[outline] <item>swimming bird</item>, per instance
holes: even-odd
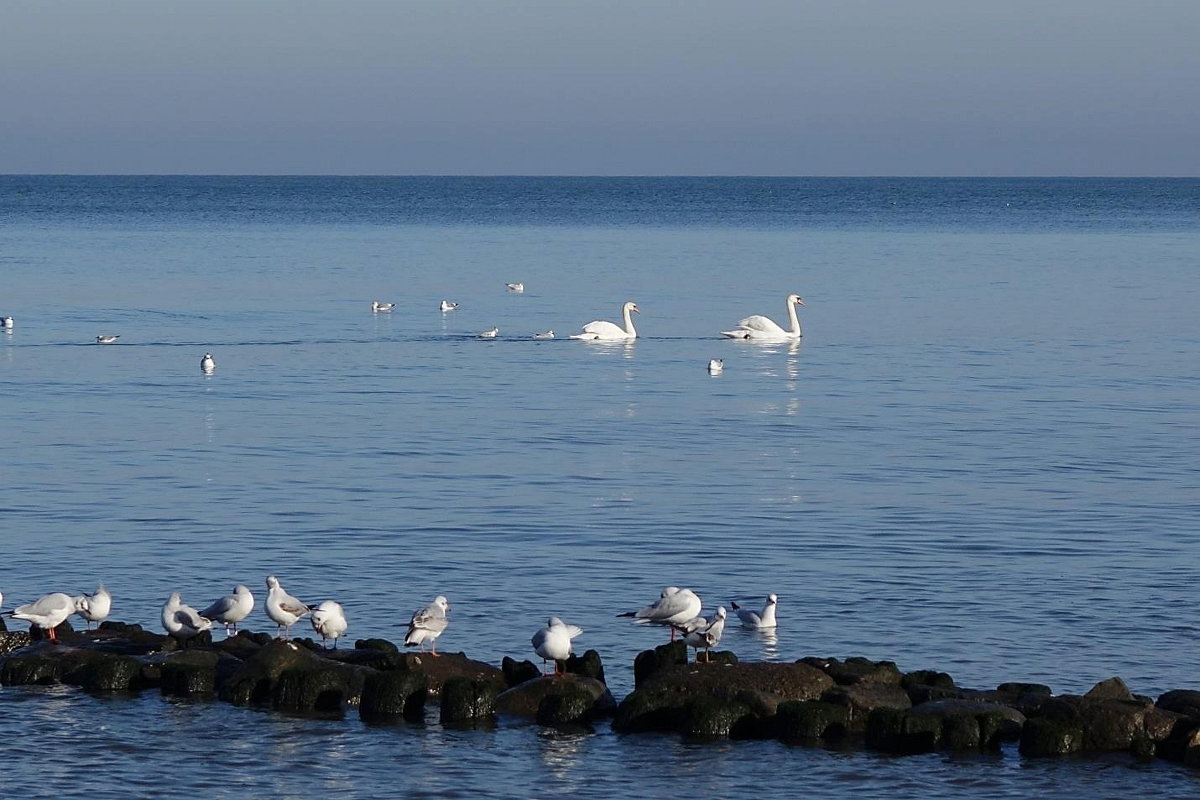
[[[708,364],[708,372],[712,375],[720,375],[723,371],[723,359],[711,359]]]
[[[116,342],[121,337],[118,335],[100,335],[96,336],[96,342],[99,344],[111,344]]]
[[[276,623],[282,636],[277,638],[290,639],[290,627],[302,617],[314,609],[287,593],[276,577],[272,575],[267,578],[268,593],[265,605],[266,612],[269,618]]]
[[[211,353],[206,353],[202,358],[200,362],[200,367],[204,373],[212,373],[215,369],[215,361]]]
[[[432,649],[431,655],[437,657],[436,646],[436,639],[444,632],[448,625],[448,612],[452,609],[445,596],[439,595],[427,606],[415,612],[412,616],[404,642],[406,646],[420,646],[420,652],[424,652],[424,642],[430,641]]]
[[[532,338],[540,340],[545,340],[554,339],[555,335],[553,330],[549,330],[539,333],[535,333]]]
[[[478,333],[478,338],[485,339],[492,339],[497,338],[499,331],[499,327],[493,327],[492,329]]]
[[[609,321],[601,320],[589,322],[583,326],[581,333],[571,335],[570,339],[589,340],[622,340],[633,339],[637,337],[637,332],[633,325],[631,313],[641,313],[636,303],[630,301],[623,304],[622,309],[624,328]]]
[[[169,636],[177,640],[182,645],[190,639],[211,628],[212,622],[198,613],[195,609],[183,603],[180,592],[172,592],[162,610],[161,619],[163,627]]]
[[[583,630],[577,626],[565,624],[560,618],[551,616],[546,627],[538,630],[533,636],[531,641],[535,651],[543,660],[543,674],[547,660],[553,660],[555,664],[554,675],[560,674],[563,661],[569,658],[572,653],[572,639],[582,634]]]
[[[343,607],[338,603],[332,600],[326,600],[319,604],[312,613],[310,621],[315,632],[321,634],[323,645],[329,639],[333,639],[333,649],[337,649],[337,639],[346,631],[348,626]]]
[[[706,653],[706,662],[711,660],[710,648],[718,644],[722,636],[727,614],[726,609],[722,606],[717,608],[716,612],[712,618],[696,617],[682,624],[674,626],[683,633],[683,638],[686,644],[697,650],[696,662],[699,662],[699,649],[703,648]]]
[[[520,293],[524,292],[525,288],[523,283],[517,282],[519,283],[506,283],[506,287],[508,291],[516,293]]]
[[[223,596],[201,611],[200,615],[215,622],[222,623],[225,627],[227,637],[237,631],[237,624],[249,616],[255,605],[254,597],[247,586],[238,583],[234,588],[231,594]]]
[[[761,612],[742,608],[735,602],[731,602],[731,606],[744,627],[760,629],[773,628],[777,627],[776,618],[776,610],[778,599],[776,593],[772,593],[767,596],[765,604]]]
[[[691,589],[668,586],[661,592],[659,600],[652,605],[633,612],[626,612],[616,616],[621,617],[632,617],[649,622],[671,625],[685,622],[697,616],[702,608],[702,601]],[[675,629],[671,627],[671,639],[674,640]]]
[[[393,310],[395,306],[395,302],[390,302],[372,301],[372,312],[389,312]]]
[[[9,316],[0,317],[0,326],[7,330],[12,330],[14,327],[14,321],[13,317]]]
[[[458,308],[459,304],[456,302],[452,302],[448,300],[443,299],[440,304],[440,310],[444,313],[449,312]]]
[[[798,339],[802,337],[801,325],[797,316],[796,307],[805,305],[803,301],[797,294],[788,294],[786,300],[787,311],[791,326],[791,330],[786,330],[767,317],[760,315],[753,315],[739,321],[735,330],[721,332],[723,336],[739,339],[772,340]]]
[[[24,620],[30,622],[32,626],[47,630],[50,641],[57,642],[55,628],[75,612],[75,599],[65,593],[57,592],[42,596],[32,603],[16,607],[13,611],[5,613],[11,618]]]
[[[101,583],[92,595],[83,594],[73,598],[76,612],[86,620],[90,629],[93,622],[100,623],[108,617],[111,610],[112,595]]]

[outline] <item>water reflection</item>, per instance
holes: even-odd
[[[554,777],[566,784],[570,781],[572,771],[579,767],[583,753],[583,745],[591,734],[587,732],[568,732],[552,730],[541,730],[538,735],[539,754],[543,763]]]

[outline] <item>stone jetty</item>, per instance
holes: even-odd
[[[693,739],[778,739],[795,745],[862,747],[894,754],[997,750],[1007,742],[1028,758],[1123,752],[1140,759],[1161,758],[1200,768],[1200,691],[1178,689],[1154,699],[1133,693],[1120,678],[1104,679],[1083,695],[1056,695],[1045,685],[1007,681],[991,689],[960,688],[949,674],[933,670],[901,671],[894,662],[811,657],[792,663],[741,662],[730,652],[713,652],[711,663],[688,662],[687,647],[679,641],[639,653],[633,665],[636,689],[618,703],[607,687],[601,658],[594,649],[563,662],[564,674],[544,677],[534,663],[505,658],[499,667],[455,653],[432,655],[405,652],[383,639],[358,640],[353,649],[327,650],[308,638],[287,642],[247,631],[215,642],[207,631],[182,649],[173,639],[132,625],[105,621],[98,630],[74,633],[66,622],[57,631],[61,643],[48,642],[42,632],[0,632],[0,685],[67,684],[94,693],[160,692],[163,696],[219,700],[292,714],[338,717],[355,712],[369,725],[423,722],[435,713],[444,726],[488,728],[504,717],[524,718],[542,725],[593,729],[603,722],[622,735],[664,731]]]

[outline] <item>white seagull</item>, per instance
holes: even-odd
[[[112,595],[101,583],[92,595],[83,594],[73,598],[76,612],[87,621],[89,630],[93,622],[100,623],[108,617],[111,610]]]
[[[560,674],[561,663],[570,657],[572,653],[572,639],[582,634],[583,630],[577,626],[565,624],[559,617],[550,617],[546,627],[538,630],[533,636],[531,641],[535,651],[543,660],[543,674],[545,669],[546,660],[553,660],[555,664],[554,675]]]
[[[347,630],[348,626],[343,607],[338,603],[332,600],[326,600],[319,604],[312,613],[310,621],[314,631],[321,635],[323,646],[329,638],[333,640],[333,648],[337,649],[337,640]]]
[[[720,375],[723,371],[723,359],[711,359],[708,364],[708,371],[710,375]]]
[[[203,372],[207,374],[214,372],[216,366],[215,361],[211,353],[206,353],[202,358],[200,362],[200,366]]]
[[[163,627],[170,636],[183,644],[188,640],[204,631],[212,629],[212,622],[208,619],[203,617],[194,608],[182,603],[180,592],[172,592],[162,611],[161,619]]]
[[[478,338],[485,339],[492,339],[497,338],[499,331],[499,327],[493,327],[492,329],[478,333]]]
[[[516,293],[520,293],[524,292],[525,288],[523,283],[517,282],[519,283],[506,283],[506,287],[508,291]]]
[[[0,326],[7,330],[12,330],[14,327],[14,321],[13,317],[9,316],[0,317]]]
[[[114,335],[109,334],[105,335],[100,335],[96,336],[96,342],[99,344],[111,344],[116,342],[121,337],[118,335]]]
[[[702,601],[691,589],[668,586],[661,592],[659,600],[652,605],[633,612],[626,612],[616,616],[621,617],[632,617],[649,622],[671,625],[685,622],[697,616],[702,608]],[[671,628],[671,639],[674,640],[675,628]]]
[[[717,608],[716,612],[712,618],[697,617],[687,622],[676,626],[683,634],[683,638],[686,644],[698,650],[696,659],[699,663],[699,649],[703,648],[706,653],[706,662],[711,660],[710,648],[718,644],[722,636],[727,613],[725,608],[722,606]]]
[[[58,592],[45,595],[32,603],[16,607],[13,611],[5,613],[12,618],[28,621],[32,625],[48,631],[49,639],[54,642],[58,641],[55,632],[55,628],[75,612],[75,603],[72,597],[64,593]]]
[[[554,339],[555,335],[553,330],[549,330],[539,333],[535,333],[532,338],[541,340],[545,340]]]
[[[389,312],[393,310],[395,306],[395,302],[390,302],[372,301],[372,312]]]
[[[277,624],[282,638],[286,639],[290,638],[290,627],[313,609],[285,591],[276,577],[272,575],[267,578],[268,593],[265,605],[266,612],[269,618]]]
[[[571,339],[587,340],[594,341],[598,340],[609,341],[635,339],[638,335],[633,325],[631,313],[641,313],[636,303],[630,301],[623,304],[622,309],[624,327],[619,326],[614,323],[603,320],[592,321],[583,326],[581,333],[570,335]]]
[[[231,594],[223,596],[201,611],[200,615],[215,622],[222,623],[225,627],[227,637],[237,631],[237,624],[246,618],[252,612],[255,602],[254,597],[247,586],[238,583],[234,588]]]
[[[731,606],[744,627],[760,629],[773,628],[777,627],[776,618],[776,610],[778,599],[776,593],[770,593],[761,612],[742,608],[735,602],[731,602]]]
[[[440,656],[436,651],[436,640],[446,629],[449,621],[447,615],[451,608],[445,596],[439,595],[427,606],[417,611],[412,615],[404,643],[407,646],[420,646],[420,652],[424,652],[424,641],[430,641],[432,649],[431,656]]]
[[[459,304],[456,302],[452,302],[448,300],[443,299],[440,304],[440,310],[444,313],[452,311],[458,308]]]
[[[790,330],[784,329],[769,318],[761,315],[753,315],[739,321],[735,330],[721,332],[723,336],[738,339],[765,340],[777,340],[798,339],[802,337],[802,328],[797,316],[796,307],[805,305],[803,301],[797,294],[789,294],[785,300],[791,326]]]

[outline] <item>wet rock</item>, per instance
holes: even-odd
[[[983,692],[978,694],[975,699],[994,702],[1016,709],[1028,717],[1036,714],[1041,705],[1052,697],[1052,689],[1044,684],[1016,682],[1001,683],[993,692]]]
[[[0,633],[7,632],[7,626],[4,618],[0,615]]]
[[[751,719],[752,715],[747,706],[735,700],[705,695],[698,695],[689,699],[684,707],[683,723],[680,732],[688,737],[708,739],[731,736],[742,721]]]
[[[886,661],[875,662],[861,657],[851,657],[843,661],[833,658],[825,658],[807,657],[799,662],[816,668],[827,674],[839,685],[855,685],[861,683],[874,683],[899,684],[903,677],[894,662]]]
[[[360,717],[366,722],[388,722],[400,719],[419,722],[424,716],[424,709],[428,694],[428,679],[424,672],[405,669],[375,671],[368,674],[364,680],[359,708]]]
[[[424,671],[428,678],[428,689],[431,695],[440,695],[444,683],[451,678],[460,677],[491,683],[501,692],[505,687],[504,676],[501,670],[489,664],[470,659],[461,653],[442,653],[435,657],[430,654],[410,653],[399,655],[408,669]]]
[[[573,682],[566,682],[554,693],[545,695],[538,705],[536,716],[538,724],[551,726],[586,725],[592,720],[595,698],[591,692]]]
[[[359,650],[369,650],[396,654],[400,652],[398,646],[388,640],[377,638],[355,640],[354,649]]]
[[[62,661],[59,646],[48,642],[31,645],[19,652],[8,655],[0,666],[0,685],[48,685],[61,683]]]
[[[32,642],[28,633],[23,631],[14,632],[0,633],[0,656],[2,656],[28,646]]]
[[[133,657],[100,651],[94,651],[78,666],[63,676],[63,682],[80,687],[86,691],[94,693],[121,692],[142,688],[142,662]]]
[[[215,692],[217,663],[220,658],[219,654],[211,651],[194,650],[189,652],[179,652],[171,657],[162,660],[160,666],[160,691],[163,696],[180,697],[210,696]]]
[[[1131,701],[1135,699],[1133,694],[1120,677],[1113,677],[1095,684],[1083,697],[1098,700],[1118,700]]]
[[[448,678],[442,686],[440,707],[441,723],[445,726],[488,726],[494,722],[497,704],[497,688],[494,682],[458,676]]]
[[[1044,717],[1036,717],[1028,720],[1023,728],[1019,748],[1021,754],[1028,757],[1059,756],[1077,753],[1083,750],[1084,731],[1082,723],[1073,720]]]
[[[315,657],[311,653],[288,642],[273,640],[239,666],[228,679],[223,681],[219,689],[220,698],[235,705],[269,705],[272,701],[276,683],[283,672],[310,664]]]
[[[201,632],[190,638],[185,640],[178,640],[173,637],[164,637],[162,642],[161,649],[162,652],[169,652],[211,648],[213,642],[211,630],[207,630]]]
[[[583,691],[593,698],[589,713],[593,719],[612,714],[617,704],[604,684],[595,679],[569,674],[540,677],[504,691],[497,696],[496,708],[501,713],[536,719],[539,707],[545,697],[555,694],[566,694]]]
[[[676,641],[661,645],[652,650],[642,651],[635,658],[634,666],[635,688],[640,686],[653,675],[667,668],[688,664],[688,658],[687,645],[682,641]]]
[[[507,689],[541,676],[541,670],[531,661],[527,660],[519,662],[506,655],[502,661],[501,669]]]
[[[784,741],[809,742],[822,739],[833,740],[844,738],[849,733],[849,707],[845,705],[815,701],[785,701],[778,704],[773,722],[775,735]]]
[[[1129,750],[1137,737],[1145,733],[1145,719],[1148,705],[1136,700],[1099,699],[1068,695],[1048,699],[1039,709],[1037,717],[1080,724],[1083,729],[1082,750],[1101,752]]]
[[[920,670],[907,673],[902,677],[900,684],[905,690],[914,706],[925,702],[962,697],[962,691],[956,686],[952,677],[947,673],[931,670]]]
[[[1200,691],[1190,690],[1171,690],[1160,696],[1155,704],[1158,708],[1169,711],[1200,721]]]
[[[278,711],[294,713],[317,713],[341,715],[347,702],[359,696],[361,683],[356,687],[352,670],[341,668],[332,663],[321,663],[317,661],[282,670],[274,684],[272,691],[272,708]]]
[[[904,754],[914,754],[932,752],[941,745],[942,733],[942,720],[934,715],[914,714],[902,709],[890,708],[877,708],[869,714],[865,732],[867,745],[875,749]]]
[[[595,679],[602,683],[606,683],[604,676],[604,669],[599,653],[593,649],[589,649],[581,656],[572,655],[565,661],[565,672]]]
[[[994,749],[999,747],[1002,741],[1014,741],[1018,739],[1026,718],[1017,710],[993,703],[961,699],[948,699],[928,702],[912,708],[910,714],[930,716],[941,720],[940,746],[944,749],[955,750]]]
[[[667,688],[639,688],[621,701],[617,709],[613,724],[613,729],[619,733],[633,733],[655,731],[669,732],[678,730],[682,727],[685,717],[684,707],[686,703],[686,697],[675,691]]]
[[[904,709],[910,708],[912,704],[907,693],[899,684],[876,682],[860,682],[848,685],[837,685],[822,693],[820,700],[825,703],[843,706],[847,709],[847,723],[851,731],[857,733],[864,733],[870,713],[878,708]]]

